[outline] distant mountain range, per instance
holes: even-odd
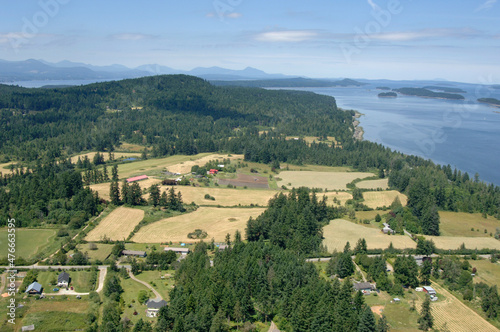
[[[293,77],[280,74],[269,74],[257,69],[249,67],[242,70],[234,70],[218,67],[210,67],[208,68],[198,67],[188,71],[179,70],[168,67],[155,64],[143,65],[136,68],[129,68],[122,65],[98,66],[82,63],[72,62],[67,60],[56,63],[52,63],[42,60],[29,59],[24,61],[12,61],[0,60],[0,82],[6,82],[44,80],[80,80],[103,79],[118,79],[135,78],[147,76],[167,74],[183,74],[197,76],[209,80],[219,80],[280,79]]]

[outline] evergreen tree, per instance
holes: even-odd
[[[149,203],[155,207],[159,205],[160,203],[160,192],[159,185],[157,184],[150,186],[150,190]]]
[[[357,332],[375,332],[376,330],[376,322],[372,311],[369,306],[364,306],[364,308],[360,316]]]
[[[432,270],[432,264],[431,260],[427,259],[423,261],[423,262],[420,273],[421,277],[421,283],[424,285],[430,285],[430,278]]]
[[[380,214],[377,213],[376,217],[375,218],[375,222],[377,222],[377,223],[381,221],[382,219],[380,215]]]
[[[159,203],[159,205],[166,208],[168,205],[168,199],[166,191],[163,191],[160,196]]]
[[[367,246],[366,241],[364,238],[360,238],[357,242],[357,243],[354,250],[354,254],[366,254],[367,252]]]
[[[426,297],[422,305],[422,309],[420,315],[418,319],[418,328],[421,330],[426,331],[432,328],[434,324],[430,306],[430,298]]]
[[[119,177],[118,179],[118,166],[116,163],[114,166],[113,164],[112,171],[112,181],[118,181]]]
[[[121,192],[122,198],[122,202],[125,204],[132,205],[133,199],[132,200],[132,195],[129,184],[128,183],[125,179],[122,183],[122,188]]]
[[[383,313],[381,317],[379,320],[378,320],[375,331],[378,332],[388,332],[389,330],[389,326],[385,315]]]
[[[111,203],[115,205],[119,205],[121,203],[120,198],[120,191],[118,182],[111,182],[110,187],[110,197]]]

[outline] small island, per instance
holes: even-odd
[[[395,92],[381,92],[383,93],[379,93],[378,96],[380,98],[395,98],[397,97],[397,93]]]
[[[390,88],[388,87],[382,86],[384,87],[376,87],[377,90],[390,90]]]
[[[448,87],[434,86],[425,86],[424,89],[434,90],[439,91],[450,93],[467,93],[466,91],[459,88]]]
[[[417,88],[403,87],[405,88],[396,89],[392,90],[400,93],[404,95],[424,97],[427,98],[443,99],[452,100],[465,100],[464,96],[460,95],[460,94],[440,92],[436,92],[423,88]]]
[[[476,100],[481,103],[485,103],[495,107],[500,107],[500,100],[493,98],[480,98]]]

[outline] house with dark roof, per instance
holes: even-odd
[[[353,284],[353,288],[357,291],[360,291],[365,294],[370,294],[370,292],[375,290],[376,288],[376,286],[375,285],[368,282],[361,282]]]
[[[34,295],[35,294],[41,294],[42,292],[42,285],[37,282],[34,282],[28,286],[25,292],[26,293]]]
[[[145,251],[141,251],[127,250],[123,250],[122,253],[122,255],[127,256],[144,257],[148,256],[147,255]]]
[[[65,272],[61,272],[58,276],[57,282],[57,286],[62,287],[67,287],[69,286],[70,278],[69,274]]]
[[[167,305],[167,301],[160,299],[161,300],[151,299],[149,300],[148,300],[146,304],[147,308],[147,314],[146,312],[147,317],[156,317],[158,313],[161,308]]]
[[[165,247],[164,250],[165,252],[170,251],[175,251],[173,252],[178,253],[184,255],[188,254],[190,251],[190,249],[189,248],[181,247]]]

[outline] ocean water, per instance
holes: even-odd
[[[360,124],[364,130],[364,139],[382,144],[392,149],[408,154],[417,155],[444,165],[448,164],[463,171],[467,171],[472,178],[476,172],[482,181],[500,185],[500,113],[500,109],[476,102],[477,98],[488,97],[500,99],[500,90],[469,84],[449,84],[448,86],[460,88],[468,92],[463,94],[466,101],[457,101],[400,95],[396,98],[380,98],[376,95],[382,91],[375,88],[379,86],[387,86],[391,88],[408,87],[420,87],[412,82],[403,82],[371,81],[370,84],[360,87],[332,88],[302,88],[298,89],[335,97],[338,106],[344,109],[353,109],[363,114],[360,119]],[[419,86],[439,84],[423,84]]]

